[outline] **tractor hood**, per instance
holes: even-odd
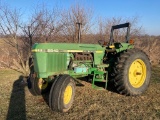
[[[85,44],[69,43],[37,43],[35,44],[34,44],[32,48],[32,52],[90,52],[103,53],[105,49],[105,47],[100,46],[102,45],[96,44]]]

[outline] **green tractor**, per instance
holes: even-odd
[[[149,60],[146,54],[142,51],[134,48],[133,41],[129,40],[130,28],[130,23],[123,24],[112,26],[111,31],[110,40],[107,44],[105,41],[99,41],[99,44],[94,44],[56,43],[38,43],[33,45],[32,50],[32,56],[33,54],[30,76],[28,80],[28,87],[30,91],[33,95],[40,95],[45,94],[50,89],[49,98],[49,106],[53,111],[66,112],[71,108],[74,99],[75,93],[75,79],[88,76],[91,80],[92,86],[94,88],[100,88],[95,84],[98,82],[104,82],[105,89],[107,89],[108,85],[107,83],[109,82],[113,83],[118,93],[129,96],[130,95],[139,95],[143,93],[147,88],[149,84],[151,75],[151,69]],[[122,43],[118,42],[114,42],[113,36],[114,30],[120,28],[127,28],[126,40]]]

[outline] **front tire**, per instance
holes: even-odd
[[[120,94],[129,95],[139,95],[143,93],[148,88],[150,80],[151,74],[151,69],[149,60],[146,54],[142,51],[135,49],[131,49],[126,52],[122,53],[118,59],[117,58],[117,63],[118,63],[115,68],[115,72],[116,74],[114,82],[115,86],[117,90]]]
[[[62,112],[66,112],[71,108],[75,94],[75,84],[73,78],[68,75],[63,75],[59,77],[55,82],[55,84],[54,82],[50,91],[49,100],[49,104],[50,108],[54,111]]]
[[[28,80],[27,79],[28,88],[31,94],[35,96],[41,95],[47,92],[48,92],[48,91],[50,88],[50,83],[48,81],[41,78],[38,78],[34,76],[34,74],[30,75],[30,76]]]

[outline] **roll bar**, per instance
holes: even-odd
[[[126,42],[127,44],[129,40],[130,28],[131,24],[128,22],[126,23],[112,26],[110,36],[109,45],[112,45],[114,42],[113,35],[113,31],[116,29],[124,28],[127,27]]]

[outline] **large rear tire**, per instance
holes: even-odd
[[[49,100],[49,104],[50,108],[54,111],[62,112],[66,112],[71,108],[75,94],[75,84],[73,78],[68,75],[64,75],[60,76],[57,80],[56,79],[52,86],[50,91]]]
[[[143,51],[135,49],[131,49],[126,52],[122,53],[118,59],[117,60],[117,64],[115,67],[115,72],[116,74],[114,82],[115,86],[117,90],[120,94],[129,95],[139,95],[143,93],[148,88],[150,81],[151,73],[151,69],[149,60],[147,56]]]

